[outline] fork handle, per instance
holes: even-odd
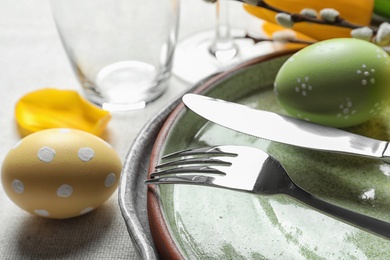
[[[289,190],[286,194],[304,203],[309,206],[318,210],[327,215],[337,218],[337,219],[354,226],[389,239],[390,237],[390,223],[365,215],[343,208],[327,202],[320,199],[314,196],[303,190],[297,186]]]

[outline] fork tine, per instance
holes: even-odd
[[[214,176],[191,175],[182,175],[180,176],[176,176],[162,177],[153,179],[149,179],[144,182],[146,184],[188,184],[207,185],[211,186],[216,177]]]
[[[224,161],[220,159],[212,158],[184,158],[186,159],[182,159],[171,161],[157,165],[155,168],[157,169],[161,169],[163,168],[176,166],[187,165],[197,164],[212,165],[230,166],[231,164],[230,162]]]
[[[185,166],[183,167],[179,167],[171,168],[164,170],[157,171],[150,174],[150,177],[153,178],[166,175],[175,174],[197,173],[202,174],[215,174],[226,175],[226,173],[214,167],[210,166]]]
[[[220,148],[216,146],[212,147],[191,148],[186,150],[179,151],[165,155],[162,159],[172,159],[178,157],[188,156],[195,155],[201,155],[205,154],[210,155],[216,155],[233,156],[237,156],[237,154],[235,153],[231,153],[220,150]]]
[[[165,175],[176,174],[192,173],[207,174],[225,174],[218,166],[223,166],[227,167],[232,165],[232,163],[226,160],[223,160],[222,157],[233,157],[238,155],[235,153],[225,152],[220,150],[219,147],[203,147],[201,148],[189,149],[177,152],[164,156],[163,159],[167,160],[171,159],[172,160],[155,166],[156,172],[152,173],[151,178]],[[198,156],[196,157],[190,157],[192,156]],[[179,157],[180,159],[175,159]]]

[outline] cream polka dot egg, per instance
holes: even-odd
[[[63,219],[78,216],[89,212],[98,207],[110,197],[116,189],[119,181],[122,165],[118,155],[108,143],[98,137],[83,131],[72,129],[50,129],[37,132],[26,137],[16,144],[5,157],[2,167],[1,177],[4,190],[12,201],[21,208],[30,213],[49,218]]]
[[[319,42],[302,49],[288,59],[279,70],[275,79],[274,88],[277,99],[286,112],[295,117],[321,124],[337,127],[347,127],[362,123],[380,113],[390,95],[390,57],[384,50],[374,44],[361,40],[349,38],[339,38]]]

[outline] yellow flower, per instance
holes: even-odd
[[[297,14],[301,13],[302,10],[312,10],[317,13],[322,12],[328,14],[329,8],[337,10],[341,17],[351,23],[362,26],[366,26],[370,24],[374,5],[374,0],[364,0],[359,1],[353,0],[329,0],[325,1],[321,0],[264,0],[268,5],[287,12]],[[323,24],[319,24],[307,22],[297,22],[292,25],[291,29],[296,33],[296,39],[301,40],[310,41],[323,40],[331,38],[336,38],[351,37],[351,30],[353,29]],[[265,8],[245,4],[244,7],[246,11],[255,16],[264,20],[262,28],[266,35],[270,37],[276,32],[282,30],[289,30],[279,25],[276,19],[277,12],[269,10]]]
[[[68,90],[61,90],[48,88],[36,91],[27,94],[18,101],[15,108],[15,117],[21,136],[26,136],[34,132],[51,128],[73,128],[82,130],[99,136],[102,134],[111,117],[110,113],[105,111],[90,103],[82,97],[76,91]]]

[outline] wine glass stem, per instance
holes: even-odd
[[[212,55],[220,62],[226,62],[230,60],[235,57],[238,52],[238,49],[231,35],[231,31],[229,21],[229,8],[227,0],[217,0],[215,4],[216,4],[216,31],[215,38],[209,50]]]

